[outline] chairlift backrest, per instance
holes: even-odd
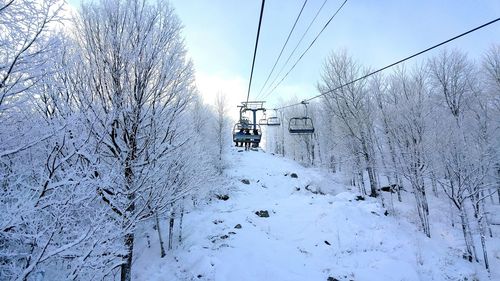
[[[256,129],[253,129],[253,124],[246,124],[236,123],[233,129],[233,141],[236,142],[244,142],[248,141],[252,143],[256,143],[256,144],[260,143],[262,133],[261,129],[259,125],[256,125]],[[246,133],[248,132],[249,134]]]
[[[280,120],[278,117],[269,117],[267,120],[267,125],[270,126],[277,126],[281,125]]]
[[[294,117],[289,120],[289,133],[292,134],[313,134],[315,130],[314,127],[312,119],[308,117]]]
[[[262,125],[266,126],[264,125],[268,125],[268,120],[265,118],[261,119],[260,119],[258,124],[262,126]]]
[[[251,125],[247,123],[236,123],[233,130],[235,132],[237,132],[243,129],[243,130],[248,129],[252,128],[251,127]]]

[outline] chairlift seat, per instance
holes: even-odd
[[[267,125],[270,126],[280,126],[281,124],[280,119],[277,117],[269,117],[267,120]]]
[[[233,129],[233,142],[247,142],[259,144],[261,140],[261,130],[258,125],[257,127],[257,134],[253,134],[253,129],[253,124],[246,124],[236,123]],[[243,134],[239,131],[243,129],[244,130],[251,130],[252,134],[249,135]]]
[[[290,119],[289,124],[289,133],[292,134],[313,134],[315,130],[314,127],[312,119],[308,117],[294,117]]]
[[[264,126],[268,125],[268,120],[264,118],[259,120],[259,125],[262,125],[260,126],[264,125]]]

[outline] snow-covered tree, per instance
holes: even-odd
[[[492,172],[492,182],[495,182],[497,190],[498,200],[500,204],[500,148],[500,137],[498,137],[500,133],[500,45],[493,45],[484,53],[482,67],[483,71],[483,75],[486,87],[483,88],[482,95],[487,97],[487,103],[485,104],[482,113],[487,112],[490,122],[489,131],[492,132],[491,139],[492,145],[494,149],[493,153],[495,158],[494,168]]]
[[[388,91],[390,103],[386,103],[384,116],[389,118],[389,120],[385,120],[389,134],[389,142],[396,147],[392,148],[396,151],[395,164],[395,170],[411,184],[417,205],[417,210],[419,215],[421,228],[426,235],[430,238],[429,210],[424,179],[426,178],[428,166],[427,156],[429,151],[429,126],[428,122],[429,110],[429,95],[427,85],[427,77],[425,71],[422,67],[416,67],[410,74],[404,67],[398,69],[393,75],[390,80],[390,88]]]
[[[370,183],[370,196],[376,197],[378,193],[378,184],[375,152],[373,138],[374,129],[373,120],[373,107],[369,93],[367,89],[367,80],[362,80],[340,88],[339,87],[352,81],[366,73],[359,64],[345,52],[334,53],[328,57],[324,64],[322,78],[322,83],[317,87],[320,92],[331,91],[323,97],[323,101],[330,115],[335,117],[345,137],[344,140],[350,149],[357,170],[358,180],[361,191],[364,192],[363,170],[367,171]]]
[[[224,94],[219,92],[216,96],[215,105],[215,112],[216,114],[214,122],[215,130],[215,142],[217,146],[217,150],[215,158],[215,166],[219,175],[221,175],[223,171],[225,164],[224,155],[226,151],[226,147],[229,145],[228,132],[230,131],[229,124],[228,113],[228,109],[225,98]]]
[[[30,97],[24,95],[29,88],[33,86],[41,79],[50,73],[46,71],[47,64],[51,57],[51,51],[59,45],[50,38],[49,33],[54,23],[61,20],[60,12],[62,8],[62,2],[58,0],[25,0],[21,1],[9,0],[4,0],[0,2],[0,112],[15,107],[16,103],[24,101]]]
[[[95,190],[104,206],[108,207],[108,215],[115,225],[117,234],[122,240],[122,247],[113,251],[113,256],[121,257],[121,280],[130,280],[136,224],[156,214],[169,211],[173,203],[187,194],[185,166],[183,151],[189,144],[193,135],[186,112],[195,93],[193,83],[193,66],[185,58],[186,52],[180,35],[181,25],[168,2],[102,0],[94,3],[85,4],[76,23],[78,46],[81,50],[81,63],[78,67],[78,106],[85,115],[86,125],[94,144],[90,161],[96,165],[96,176],[100,181]]]
[[[489,158],[488,145],[484,145],[484,136],[482,126],[486,125],[481,107],[480,91],[477,82],[478,73],[473,63],[462,53],[458,51],[445,51],[429,61],[430,72],[434,97],[437,104],[434,113],[435,120],[439,120],[434,132],[438,161],[443,170],[444,178],[439,182],[445,193],[457,208],[459,212],[466,249],[466,255],[469,260],[478,260],[472,233],[470,221],[466,206],[468,200],[477,201],[473,204],[478,212],[485,189],[485,179],[489,171],[492,162]],[[483,249],[486,267],[488,267],[487,263],[486,248]],[[474,114],[474,108],[479,109],[478,114]],[[480,214],[476,213],[475,217],[479,219]],[[484,228],[480,227],[480,231],[484,233]]]

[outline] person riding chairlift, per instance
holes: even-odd
[[[250,136],[251,136],[250,130],[249,129],[245,129],[245,136],[247,136],[245,139],[245,151],[249,150],[250,149],[250,145],[251,141],[250,142],[250,137],[247,137]]]
[[[258,136],[259,134],[257,129],[254,129],[253,131],[253,135]],[[254,143],[252,143],[252,147],[256,148],[258,147],[258,143],[256,142]]]
[[[243,128],[239,130],[240,131],[236,133],[237,138],[235,139],[240,140],[241,140],[242,136],[244,136],[245,135],[244,130]],[[243,147],[243,141],[236,141],[235,144],[236,142],[236,147]]]

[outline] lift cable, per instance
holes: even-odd
[[[296,18],[294,23],[283,46],[269,74],[257,96],[261,96],[260,95],[264,89],[268,82],[278,62],[281,57],[286,46],[292,34],[301,15],[308,0],[305,0],[303,4],[297,17]]]
[[[443,45],[455,40],[466,35],[483,28],[496,22],[500,21],[500,17],[491,21],[458,35],[442,42],[412,55],[379,69],[349,82],[339,86],[335,88],[321,93],[317,95],[310,98],[306,99],[301,102],[289,105],[276,108],[276,110],[279,110],[295,106],[300,105],[304,103],[328,94],[359,81],[399,64],[429,51]]]
[[[246,100],[248,104],[250,93],[252,80],[254,67],[255,60],[257,51],[259,38],[261,25],[262,21],[263,14],[265,2],[265,0],[262,0],[262,3],[261,8],[259,21],[258,28],[255,45],[253,58],[250,76],[248,90],[247,95],[247,99]]]
[[[264,96],[265,98],[269,96],[286,78],[296,66],[298,63],[304,56],[314,44],[319,37],[322,33],[327,27],[333,19],[340,11],[344,6],[346,4],[347,0],[345,0],[342,4],[328,21],[322,29],[317,35],[307,48],[301,55],[290,69],[274,87]]]
[[[311,27],[320,13],[323,8],[328,0],[325,0],[322,5],[316,13],[314,17],[303,34],[291,53],[290,54],[285,62],[278,72],[277,74],[271,83],[271,85],[275,83],[277,79],[283,71],[284,69],[288,64],[288,63],[295,52],[298,48],[300,44],[303,40]],[[268,96],[270,95],[266,95],[266,97]],[[261,94],[260,92],[259,95]]]

